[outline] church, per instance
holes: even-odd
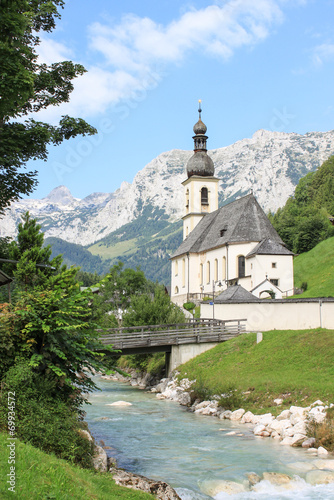
[[[207,153],[207,128],[201,118],[201,103],[199,109],[199,119],[194,126],[194,153],[187,163],[187,179],[183,181],[185,209],[183,220],[183,242],[171,257],[171,300],[181,306],[187,301],[199,302],[205,297],[212,297],[218,295],[232,285],[238,284],[258,298],[275,298],[280,299],[293,294],[294,285],[293,278],[293,253],[288,250],[252,193],[246,195],[218,209],[218,190],[219,178],[215,177],[213,161]]]

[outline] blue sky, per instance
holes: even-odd
[[[134,175],[160,153],[174,149],[193,149],[192,128],[197,119],[197,101],[202,98],[203,120],[208,128],[208,149],[220,148],[250,136],[259,129],[301,133],[334,130],[334,0],[239,0],[209,1],[143,0],[139,1],[69,0],[65,4],[61,19],[52,34],[43,34],[39,51],[41,60],[48,63],[69,59],[84,65],[88,72],[75,81],[75,89],[69,103],[41,112],[36,118],[54,123],[64,114],[83,118],[98,129],[99,134],[93,137],[77,138],[50,150],[48,162],[30,162],[29,167],[38,169],[39,186],[30,197],[42,198],[58,185],[65,184],[75,197],[82,198],[94,192],[113,192],[125,181],[132,182]]]

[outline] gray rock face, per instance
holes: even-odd
[[[134,474],[118,468],[112,467],[109,469],[117,485],[127,487],[133,489],[144,491],[151,494],[156,496],[160,500],[181,500],[181,499],[174,489],[166,483],[162,481],[157,481],[149,479],[143,476]]]

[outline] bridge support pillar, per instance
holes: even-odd
[[[169,377],[174,370],[181,365],[192,359],[202,353],[218,345],[214,343],[200,343],[198,344],[187,344],[175,345],[171,346],[171,353],[166,353],[166,360],[167,376]]]

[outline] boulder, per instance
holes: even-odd
[[[253,430],[254,435],[258,435],[256,436],[262,435],[262,432],[265,432],[266,428],[265,425],[261,424],[257,424]]]
[[[247,474],[247,477],[249,481],[250,486],[253,486],[261,481],[261,477],[257,474],[253,472]]]
[[[242,484],[236,482],[225,480],[207,480],[200,483],[200,488],[201,492],[209,496],[214,497],[220,493],[226,493],[230,495],[234,495],[240,493],[246,492],[247,491],[246,487]]]
[[[93,441],[93,439],[91,435],[88,431],[83,429],[79,429],[78,432],[80,435],[89,441]]]
[[[240,409],[233,411],[230,416],[230,420],[235,421],[241,420],[242,416],[245,414],[245,410],[243,409]]]
[[[310,483],[312,485],[323,484],[327,484],[334,483],[334,471],[316,470],[312,470],[306,474],[306,482]]]
[[[291,482],[291,478],[289,475],[280,473],[270,472],[264,472],[263,475],[263,480],[267,480],[268,481],[272,484],[276,486],[283,486],[287,485]]]
[[[276,420],[282,420],[289,419],[291,415],[291,411],[289,410],[283,410],[280,415],[277,416]]]
[[[230,419],[230,414],[231,416],[232,412],[233,411],[228,410],[224,411],[220,414],[219,418],[222,419]]]
[[[291,446],[297,447],[302,445],[302,444],[306,437],[304,434],[298,433],[297,434],[293,434],[295,435],[290,439],[292,439],[291,444]]]
[[[117,401],[113,403],[106,404],[106,406],[120,406],[124,407],[128,406],[132,406],[132,403],[124,401]]]
[[[317,451],[318,455],[320,455],[327,456],[328,455],[328,451],[324,448],[320,446]]]
[[[282,434],[283,430],[290,428],[292,428],[292,425],[289,419],[284,419],[280,420],[274,419],[268,426],[268,430],[275,431],[280,434]]]
[[[108,460],[107,458],[107,454],[103,448],[101,446],[95,445],[94,455],[93,460],[93,465],[95,469],[100,471],[105,473],[108,469],[107,464]]]
[[[301,420],[301,421],[294,425],[292,429],[294,433],[295,434],[299,433],[300,434],[304,434],[306,438],[306,424],[304,420]]]
[[[252,423],[253,417],[254,419],[254,414],[252,412],[248,411],[245,413],[244,413],[241,419],[241,423]]]
[[[330,470],[334,471],[334,459],[316,459],[318,460],[313,460],[312,463],[317,469],[321,469]]]
[[[315,442],[316,441],[314,437],[312,437],[307,439],[302,443],[302,447],[305,448],[312,448],[314,446]]]
[[[187,406],[189,405],[191,401],[190,394],[188,392],[184,392],[184,393],[180,395],[178,401],[180,405]]]
[[[162,481],[157,481],[146,478],[146,477],[135,474],[113,467],[109,469],[117,485],[127,487],[132,489],[141,490],[154,496],[160,500],[181,500],[181,499],[174,489],[166,483]]]
[[[269,413],[261,415],[258,423],[266,426],[270,424],[274,419],[274,418],[271,413]]]

